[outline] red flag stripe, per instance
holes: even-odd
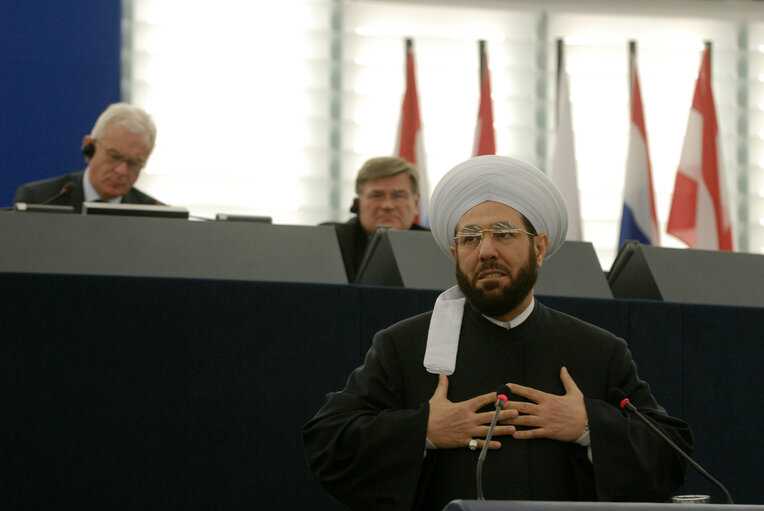
[[[480,79],[480,100],[478,112],[478,117],[476,129],[476,136],[474,148],[474,156],[487,155],[496,154],[495,134],[494,132],[490,80],[490,75],[487,54],[481,51],[481,67],[482,71]]]
[[[419,197],[418,212],[414,220],[417,223],[425,226],[429,225],[429,184],[426,170],[418,96],[415,75],[415,66],[412,40],[406,40],[406,89],[404,95],[399,126],[399,132],[397,140],[397,155],[416,166],[419,173]]]
[[[647,178],[649,190],[648,194],[653,233],[651,233],[651,237],[655,236],[651,243],[658,244],[658,235],[656,207],[654,193],[654,185],[652,175],[652,170],[649,155],[649,148],[646,131],[639,79],[636,63],[633,63],[633,70],[632,99],[632,121],[637,128],[644,142],[646,156],[647,172]]]
[[[416,150],[416,136],[420,129],[421,125],[419,110],[418,97],[415,78],[414,60],[413,49],[407,49],[406,76],[406,89],[403,101],[401,120],[400,125],[399,152],[398,156],[418,166]]]

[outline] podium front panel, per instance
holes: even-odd
[[[357,282],[365,285],[400,286],[411,288],[444,290],[456,284],[454,261],[442,252],[429,232],[392,230],[388,229],[379,233],[380,239],[375,241],[375,251]],[[596,298],[613,298],[612,294],[601,266],[591,243],[567,241],[553,256],[545,260],[540,270],[535,294],[542,295]]]
[[[0,272],[193,278],[345,284],[347,280],[337,240],[332,226],[275,225],[246,222],[191,221],[179,219],[67,214],[4,212],[0,214]]]
[[[764,302],[764,255],[757,254],[691,249],[681,249],[651,246],[629,241],[622,247],[611,268],[607,279],[615,298],[651,299],[682,303],[763,307]]]
[[[458,500],[450,502],[443,511],[677,511],[682,504],[670,503],[645,503],[623,502],[574,502],[552,501],[525,501]],[[703,511],[764,511],[764,506],[760,505],[712,504],[703,504]]]

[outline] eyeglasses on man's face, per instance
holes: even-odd
[[[502,245],[509,245],[523,235],[527,235],[533,238],[534,234],[523,229],[512,227],[498,226],[494,226],[488,229],[465,229],[457,232],[454,238],[456,244],[459,248],[468,249],[468,250],[477,248],[482,242],[485,233],[489,234],[492,240]]]
[[[110,165],[116,166],[124,162],[130,172],[138,172],[146,165],[146,161],[142,159],[129,159],[124,156],[117,150],[112,148],[108,148],[104,146],[104,150],[106,158]],[[103,145],[99,142],[95,142],[99,145]]]

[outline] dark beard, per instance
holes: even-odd
[[[516,275],[512,275],[508,268],[497,262],[488,263],[479,266],[475,273],[475,278],[481,272],[487,269],[500,269],[510,275],[510,283],[502,289],[500,294],[488,296],[484,290],[476,288],[469,280],[464,272],[459,267],[458,257],[456,263],[456,277],[458,285],[467,300],[477,311],[486,316],[494,318],[500,317],[505,315],[520,305],[532,290],[537,280],[538,270],[535,264],[536,256],[535,247],[531,244],[526,264],[519,269]],[[490,286],[485,286],[487,290],[494,290],[499,284],[493,282]]]

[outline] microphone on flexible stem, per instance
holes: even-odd
[[[476,474],[477,492],[478,500],[484,500],[482,485],[482,466],[485,459],[489,444],[491,440],[498,418],[499,414],[502,409],[504,403],[508,402],[508,396],[511,392],[509,387],[505,384],[498,387],[497,391],[497,397],[495,413],[483,446],[478,459],[476,470]]]
[[[40,204],[46,205],[51,203],[61,197],[65,195],[69,195],[73,191],[77,184],[73,181],[68,181],[62,188],[58,193]]]
[[[666,442],[694,468],[703,476],[721,490],[725,496],[727,504],[733,504],[733,500],[725,487],[697,463],[642,414],[636,408],[625,395],[621,389],[613,388],[609,392],[609,396],[612,401],[619,403],[619,407],[627,410],[631,412],[645,424],[657,435]]]

